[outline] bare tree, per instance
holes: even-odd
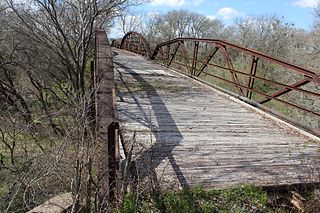
[[[122,36],[131,31],[138,31],[138,32],[142,30],[142,24],[144,17],[145,16],[134,12],[130,12],[128,11],[123,13],[116,19],[114,26],[115,24],[118,29],[116,29],[122,32]]]
[[[23,211],[32,208],[40,200],[64,190],[72,190],[76,196],[75,200],[79,203],[89,177],[91,178],[91,169],[87,169],[91,163],[94,147],[88,146],[91,134],[88,130],[88,104],[90,93],[88,86],[89,64],[93,56],[94,33],[95,29],[108,27],[114,17],[120,15],[123,10],[140,1],[116,0],[112,1],[78,0],[61,1],[51,0],[31,0],[24,4],[19,1],[8,0],[0,2],[0,159],[0,183],[5,184],[6,191],[0,193],[0,212]]]
[[[92,50],[92,39],[94,34],[94,30],[98,28],[105,27],[110,21],[114,17],[127,6],[127,0],[105,1],[97,1],[93,0],[87,1],[76,0],[68,1],[59,1],[49,0],[45,1],[35,0],[31,4],[31,8],[28,6],[17,4],[12,1],[8,2],[8,4],[15,14],[15,30],[29,39],[49,50],[52,55],[62,62],[63,66],[59,71],[63,75],[67,77],[72,83],[74,90],[79,91],[84,95],[85,89],[85,69],[90,51]]]
[[[314,14],[315,18],[314,28],[311,36],[312,38],[312,44],[311,44],[313,48],[313,54],[318,55],[320,54],[320,43],[319,45],[320,39],[320,1],[318,1],[318,5],[317,6],[314,10]],[[320,69],[317,67],[320,67],[320,64],[317,65],[315,69]]]
[[[190,16],[190,22],[188,26],[188,36],[190,37],[203,38],[213,38],[217,39],[220,38],[224,28],[224,26],[221,21],[216,19],[212,20],[205,16],[197,14],[198,13],[191,13]]]
[[[172,39],[180,37],[186,37],[209,38],[207,37],[219,38],[220,37],[224,27],[222,23],[218,20],[212,20],[207,17],[203,15],[182,10],[178,11],[174,10],[162,15],[159,14],[152,17],[146,25],[146,29],[144,32],[149,41],[159,41],[163,41]]]
[[[317,6],[314,10],[314,14],[316,18],[316,19],[320,19],[320,1],[318,1],[317,4]]]
[[[285,22],[283,18],[280,18],[274,15],[261,15],[263,16],[252,17],[240,18],[235,21],[234,35],[233,39],[241,45],[246,47],[253,48],[259,51],[270,54],[274,56],[279,56],[283,57],[287,53],[287,49],[290,44],[290,39],[293,34],[293,25]]]

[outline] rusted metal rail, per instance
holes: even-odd
[[[95,44],[95,62],[91,66],[91,78],[92,100],[91,109],[94,116],[94,120],[92,123],[95,135],[97,153],[95,163],[97,172],[98,200],[98,205],[101,210],[106,205],[108,200],[114,198],[118,189],[118,182],[119,162],[118,125],[115,112],[116,108],[114,73],[111,49],[105,31],[96,31]]]
[[[224,41],[212,39],[179,38],[158,44],[153,52],[147,48],[151,47],[141,34],[134,32],[130,32],[124,36],[121,42],[120,48],[140,54],[148,58],[164,65],[175,69],[191,76],[219,86],[235,94],[239,97],[248,99],[256,105],[265,105],[264,109],[273,109],[272,112],[278,112],[286,117],[294,115],[298,116],[290,119],[290,121],[320,136],[319,128],[320,122],[320,75],[312,71],[254,50],[246,48]],[[306,122],[302,122],[307,115],[310,119]],[[286,75],[279,75],[282,71]],[[283,76],[290,76],[290,80],[289,78]]]

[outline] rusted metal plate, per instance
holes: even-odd
[[[241,184],[276,185],[319,181],[316,171],[319,171],[319,149],[320,139],[295,128],[234,98],[230,97],[191,79],[125,51],[114,49],[118,53],[114,58],[118,110],[126,145],[129,146],[135,133],[134,155],[137,161],[139,181],[155,173],[160,186],[168,187],[201,185],[218,188],[229,187]]]
[[[95,102],[96,106],[96,138],[98,175],[98,185],[99,191],[98,195],[100,204],[106,203],[109,198],[114,194],[116,178],[116,170],[118,170],[118,152],[118,146],[115,126],[116,122],[116,116],[115,111],[116,107],[114,78],[112,54],[106,33],[103,31],[96,31],[95,50],[95,64],[96,86],[95,93],[96,91],[96,98]]]

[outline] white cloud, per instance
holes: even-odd
[[[152,6],[159,6],[163,5],[170,6],[182,6],[186,4],[186,0],[153,0],[151,3]]]
[[[217,13],[217,15],[221,17],[226,20],[230,20],[236,18],[236,17],[241,15],[238,11],[232,8],[224,7],[226,8],[221,8]]]
[[[243,4],[248,5],[252,5],[256,3],[253,1],[247,1]]]
[[[204,0],[152,0],[151,3],[152,6],[183,6],[188,5],[197,6],[204,2]]]
[[[306,8],[313,8],[317,7],[317,6],[319,2],[319,0],[298,0],[294,2],[294,5],[299,7]]]
[[[204,0],[192,0],[192,5],[196,6],[201,4]]]
[[[208,15],[207,18],[211,20],[215,20],[216,18],[216,16],[210,15]]]
[[[160,13],[159,11],[151,11],[147,13],[147,17],[150,18],[155,17],[161,14]]]

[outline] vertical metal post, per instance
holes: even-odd
[[[199,41],[195,41],[194,47],[193,58],[191,71],[191,75],[193,75],[194,76],[196,72],[197,65],[198,51],[199,45]]]
[[[186,64],[185,66],[186,68],[186,72],[188,72],[189,70],[190,63],[188,59],[188,53],[185,47],[184,42],[182,39],[181,44],[182,56]],[[190,69],[190,75],[192,74],[191,71],[192,72]]]
[[[162,47],[159,49],[160,57],[162,64],[165,64],[164,59],[165,61],[165,54],[163,50],[162,51]]]
[[[166,64],[168,67],[170,55],[170,44],[167,45],[166,56]]]
[[[257,67],[258,59],[260,59],[254,56],[252,58],[252,62],[250,67],[250,71],[249,73],[250,75],[248,79],[248,82],[247,87],[250,89],[247,89],[246,96],[247,98],[251,99],[252,95],[252,91],[254,84],[255,78]]]
[[[139,36],[138,48],[137,46],[139,54],[143,56],[144,56],[143,48],[143,44],[140,38]]]
[[[117,178],[119,177],[119,170],[120,156],[119,152],[118,135],[119,123],[115,122],[108,126],[108,150],[109,170],[109,198],[114,199],[112,198],[116,198],[119,187]]]

